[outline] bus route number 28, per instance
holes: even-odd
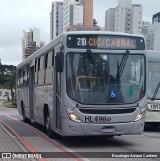
[[[86,46],[87,42],[86,38],[77,38],[77,46]]]

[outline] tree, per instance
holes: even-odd
[[[4,65],[0,64],[0,82],[1,88],[11,89],[9,90],[11,90],[11,99],[13,102],[14,96],[15,91],[14,93],[16,86],[16,66],[10,65]]]
[[[93,26],[97,26],[98,22],[97,23],[96,19],[93,19]]]

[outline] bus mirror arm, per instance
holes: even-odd
[[[56,59],[55,64],[56,62],[55,66],[56,64],[56,72],[60,72],[59,73],[63,72],[63,53],[61,52],[57,52],[55,59]]]

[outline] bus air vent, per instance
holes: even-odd
[[[128,108],[130,109],[125,108],[113,109],[95,109],[91,108],[93,109],[89,108],[90,109],[86,108],[88,109],[79,109],[82,113],[89,114],[120,114],[131,113],[135,111],[137,109],[135,108]]]

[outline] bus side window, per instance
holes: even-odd
[[[48,68],[52,67],[53,61],[53,51],[50,51],[48,55]]]
[[[48,52],[45,56],[44,61],[44,68],[46,69],[48,65]]]
[[[23,86],[26,87],[27,85],[27,67],[24,67],[23,70]]]
[[[22,87],[25,87],[25,68],[24,66],[22,73]]]
[[[29,63],[27,66],[27,74],[26,72],[27,76],[26,75],[27,82],[27,86],[29,86]]]
[[[41,56],[38,60],[38,85],[42,86],[43,84],[44,86],[44,56]]]
[[[19,89],[20,85],[20,78],[21,74],[20,76],[21,69],[19,69],[17,73],[17,86]]]
[[[54,54],[55,54],[53,49],[52,58],[52,66],[54,66]]]
[[[35,86],[37,86],[37,79],[38,67],[38,59],[35,59]]]
[[[19,82],[20,88],[22,85],[21,79],[22,75],[22,70],[20,68],[19,78]]]
[[[48,54],[48,58],[46,71],[45,78],[45,84],[52,84],[52,76],[53,68],[52,70],[53,64],[53,51],[50,51]]]
[[[40,71],[40,58],[38,58],[38,71]]]
[[[38,58],[37,69],[37,75],[36,80],[37,78],[36,85],[39,85],[39,77],[40,65],[40,58]]]
[[[35,74],[37,70],[37,58],[35,61]]]

